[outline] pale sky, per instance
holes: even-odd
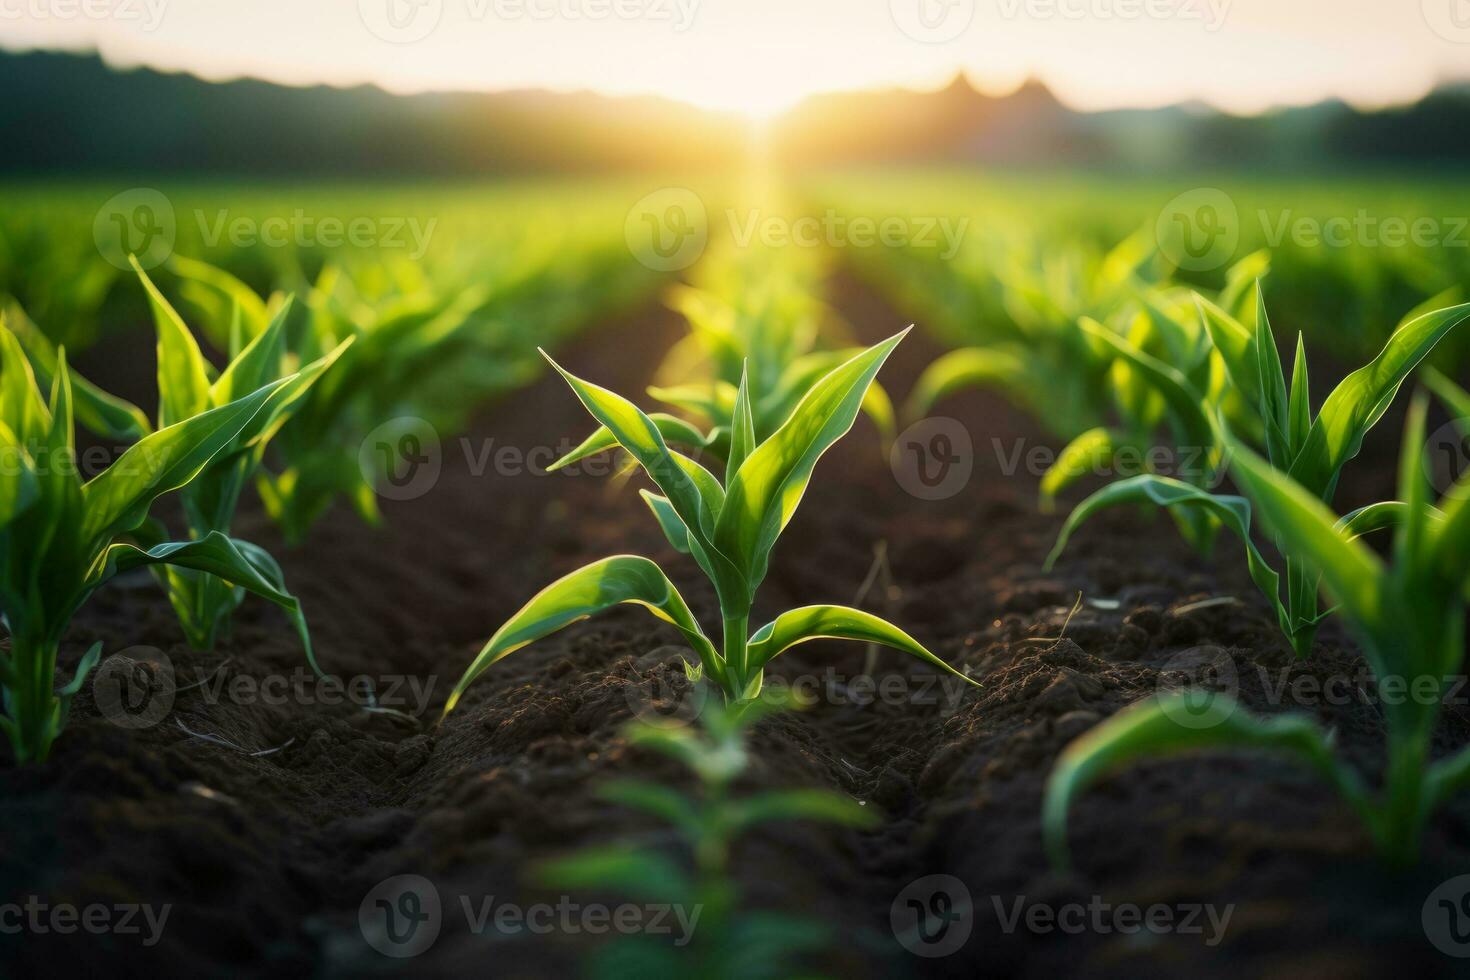
[[[1083,108],[1151,106],[1198,98],[1238,112],[1335,96],[1366,106],[1413,99],[1439,80],[1470,78],[1470,0],[0,0],[0,43],[7,47],[97,48],[113,63],[184,69],[213,79],[247,75],[291,83],[376,83],[395,91],[539,87],[669,95],[704,106],[770,114],[815,91],[886,86],[935,87],[962,69],[984,90],[1008,91],[1029,75],[1039,76],[1070,104]]]

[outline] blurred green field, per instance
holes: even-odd
[[[1320,178],[1193,174],[1186,178],[994,174],[935,170],[902,174],[855,172],[809,180],[804,186],[807,196],[850,214],[969,218],[962,251],[952,262],[942,262],[937,249],[906,249],[917,260],[933,259],[973,277],[994,266],[997,253],[1022,256],[1032,266],[1059,269],[1068,253],[1097,258],[1133,233],[1169,254],[1178,221],[1202,206],[1220,205],[1221,235],[1215,248],[1200,261],[1170,271],[1177,282],[1218,290],[1231,264],[1260,249],[1270,252],[1270,271],[1263,283],[1274,318],[1289,332],[1299,331],[1351,358],[1374,353],[1405,312],[1432,296],[1470,282],[1470,186],[1450,178],[1391,174]],[[968,334],[988,312],[970,302],[954,302],[943,324]],[[1462,340],[1439,363],[1462,359],[1468,348]]]

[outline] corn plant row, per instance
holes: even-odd
[[[1151,275],[1149,249],[1136,235],[1081,275],[1044,276],[1050,287],[1011,266],[990,273],[1011,325],[1027,337],[1013,352],[1002,343],[959,350],[939,360],[920,380],[909,410],[918,414],[961,386],[987,383],[1017,390],[1038,382],[1026,352],[1053,349],[1074,368],[1058,377],[1064,391],[1095,389],[1102,397],[1063,399],[1079,432],[1042,480],[1043,501],[1127,443],[1166,430],[1180,447],[1204,447],[1208,465],[1203,482],[1147,473],[1114,482],[1086,498],[1071,512],[1046,563],[1050,569],[1083,522],[1110,506],[1149,504],[1167,509],[1194,546],[1206,551],[1221,527],[1242,541],[1251,578],[1275,611],[1282,634],[1301,658],[1309,655],[1321,620],[1335,612],[1344,618],[1378,677],[1410,677],[1438,685],[1464,660],[1464,602],[1470,583],[1465,557],[1470,540],[1470,487],[1464,479],[1435,507],[1428,495],[1424,441],[1425,399],[1416,398],[1402,444],[1399,496],[1339,516],[1329,509],[1342,473],[1410,376],[1441,342],[1470,319],[1470,304],[1454,305],[1455,291],[1434,297],[1404,317],[1375,358],[1343,379],[1315,411],[1310,399],[1307,343],[1299,333],[1288,381],[1260,283],[1266,257],[1253,255],[1229,271],[1225,288],[1210,298]],[[1066,749],[1048,785],[1043,824],[1053,858],[1066,861],[1065,816],[1077,793],[1106,774],[1142,755],[1219,746],[1265,748],[1301,756],[1327,777],[1361,815],[1380,852],[1393,861],[1412,861],[1430,813],[1470,781],[1470,750],[1432,763],[1429,750],[1440,698],[1385,708],[1389,760],[1378,792],[1332,754],[1329,735],[1299,717],[1259,719],[1227,699],[1217,700],[1218,724],[1178,725],[1188,694],[1144,702],[1100,725]],[[1426,382],[1456,414],[1470,413],[1470,397],[1446,376],[1426,370]],[[1286,568],[1279,573],[1251,538],[1253,514],[1260,513]],[[1382,529],[1395,531],[1392,562],[1386,564],[1359,539]],[[1212,485],[1225,467],[1245,494],[1216,493]],[[1318,600],[1324,590],[1332,603],[1325,611]]]

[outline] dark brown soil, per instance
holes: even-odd
[[[1138,765],[1086,794],[1072,815],[1073,873],[1052,871],[1040,850],[1041,788],[1058,751],[1101,719],[1157,690],[1162,665],[1192,651],[1225,651],[1238,670],[1242,700],[1261,712],[1304,709],[1335,730],[1341,750],[1372,775],[1380,764],[1384,725],[1371,703],[1319,704],[1268,696],[1280,678],[1357,676],[1362,668],[1347,637],[1329,625],[1311,662],[1294,662],[1228,540],[1212,562],[1190,553],[1165,519],[1119,512],[1086,527],[1052,575],[1040,570],[1061,519],[1036,513],[1034,477],[1002,471],[1012,440],[1047,444],[1032,424],[997,397],[975,393],[944,406],[973,436],[974,474],[960,493],[944,501],[919,501],[900,488],[866,420],[820,465],[811,491],[777,549],[756,621],[794,604],[852,601],[879,541],[887,543],[895,588],[867,601],[985,684],[956,694],[895,653],[877,659],[884,697],[863,704],[861,648],[815,643],[783,657],[770,672],[777,679],[821,678],[824,694],[811,709],[760,725],[748,787],[823,786],[858,797],[884,815],[868,834],[808,824],[772,825],[747,837],[736,852],[745,903],[825,922],[835,937],[810,968],[831,975],[1011,976],[1315,976],[1450,975],[1457,964],[1429,945],[1419,915],[1438,883],[1470,870],[1470,799],[1459,799],[1434,819],[1419,869],[1393,874],[1376,863],[1354,815],[1304,768],[1271,757],[1216,754]],[[468,445],[445,439],[442,476],[424,497],[385,505],[387,527],[371,533],[339,511],[292,553],[254,511],[237,531],[277,552],[310,617],[322,665],[331,675],[372,677],[381,703],[424,709],[417,720],[305,696],[269,704],[230,685],[296,673],[303,659],[282,616],[256,601],[241,609],[233,635],[208,656],[188,652],[162,595],[147,577],[112,584],[83,611],[65,645],[68,666],[95,639],[136,660],[170,659],[181,687],[171,710],[154,726],[128,731],[102,715],[90,684],[51,762],[31,769],[0,768],[0,901],[171,905],[161,941],[149,947],[136,935],[0,933],[0,975],[347,977],[396,972],[427,977],[572,975],[592,939],[470,931],[458,900],[557,901],[531,877],[536,862],[591,843],[661,839],[659,825],[593,797],[599,781],[630,773],[677,782],[681,772],[619,735],[651,679],[680,690],[674,634],[635,609],[600,617],[529,647],[488,671],[442,728],[431,721],[484,638],[539,587],[588,560],[619,552],[648,554],[665,565],[705,624],[718,622],[712,594],[692,564],[667,548],[634,492],[607,478],[473,470],[488,442],[525,451],[586,434],[589,421],[561,381],[547,378],[479,419]],[[432,879],[445,906],[443,932],[414,960],[389,960],[370,948],[358,926],[359,903],[378,882],[405,873]],[[946,958],[915,958],[894,939],[889,907],[909,883],[933,873],[958,877],[974,903],[969,941]],[[564,357],[571,370],[624,393],[636,393],[681,325],[653,308],[589,334]],[[1043,930],[1007,924],[1018,900],[1024,908],[1104,903],[1231,909],[1219,943],[1205,918],[1202,934]],[[835,299],[867,340],[904,324],[861,284],[843,279]],[[1392,476],[1390,437],[1370,443],[1348,495],[1377,493]],[[899,349],[882,378],[900,395],[935,351],[916,333]],[[1452,706],[1439,730],[1441,752],[1470,739],[1470,711]]]

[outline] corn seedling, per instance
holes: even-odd
[[[1416,858],[1422,832],[1432,812],[1470,783],[1470,749],[1431,762],[1430,745],[1446,682],[1462,667],[1466,600],[1470,592],[1470,477],[1464,478],[1433,508],[1424,463],[1425,400],[1421,395],[1411,406],[1398,469],[1401,500],[1376,505],[1396,532],[1388,563],[1344,529],[1316,490],[1325,474],[1323,462],[1287,472],[1240,444],[1232,443],[1232,472],[1287,554],[1320,571],[1323,585],[1360,642],[1366,660],[1380,682],[1393,679],[1412,686],[1413,697],[1384,699],[1388,757],[1381,790],[1373,793],[1355,770],[1333,755],[1330,736],[1305,717],[1258,718],[1223,694],[1211,694],[1203,705],[1190,694],[1169,695],[1129,708],[1086,734],[1063,752],[1048,782],[1042,824],[1053,860],[1066,863],[1066,814],[1079,793],[1109,773],[1141,756],[1227,746],[1274,751],[1300,758],[1328,779],[1362,818],[1382,856],[1402,864]],[[1365,403],[1365,411],[1376,410],[1385,402],[1381,395]],[[1347,426],[1333,428],[1337,440],[1349,438]],[[1178,723],[1185,711],[1192,724]]]
[[[692,941],[682,947],[648,937],[630,937],[603,947],[594,963],[594,976],[655,978],[693,976],[745,980],[793,975],[795,955],[821,949],[832,937],[823,925],[794,914],[740,910],[738,889],[731,877],[732,850],[740,837],[762,824],[802,820],[861,828],[872,827],[877,815],[850,798],[824,790],[796,789],[737,795],[732,786],[749,765],[745,731],[757,720],[779,709],[763,697],[734,708],[712,702],[700,716],[702,731],[635,721],[625,729],[630,743],[662,753],[689,769],[697,790],[692,795],[648,781],[616,780],[599,787],[599,795],[610,802],[645,813],[667,824],[688,860],[679,860],[654,847],[619,845],[584,850],[542,866],[540,876],[549,887],[614,891],[642,901],[659,902],[685,910],[685,917],[698,925]]]
[[[327,353],[294,372],[288,370],[285,329],[293,306],[289,297],[266,325],[247,340],[244,313],[235,305],[227,350],[231,359],[223,371],[215,372],[180,316],[140,267],[135,267],[149,296],[158,336],[159,428],[226,404],[259,387],[290,378],[282,393],[225,447],[179,493],[189,540],[201,540],[215,533],[230,535],[241,494],[258,470],[270,440],[304,403],[314,384],[356,339],[348,337]],[[166,590],[189,644],[197,650],[210,650],[247,593],[243,586],[195,569],[161,565],[153,571]],[[282,571],[267,551],[238,539],[235,545],[279,592],[285,593]],[[150,522],[134,532],[139,539],[162,541],[168,536],[158,522]],[[298,605],[289,609],[310,658],[312,646]]]
[[[284,330],[287,350],[304,363],[327,356],[351,338],[356,341],[281,430],[266,466],[258,469],[256,485],[267,512],[293,544],[339,499],[345,498],[364,521],[375,526],[382,521],[374,488],[390,474],[383,459],[364,460],[359,453],[364,437],[381,423],[403,415],[421,419],[441,432],[459,431],[471,410],[489,397],[519,388],[543,368],[531,352],[535,342],[562,337],[589,320],[643,293],[643,276],[630,274],[627,254],[573,235],[559,251],[551,241],[487,267],[478,261],[465,271],[427,273],[410,261],[338,259],[309,281],[298,268],[283,276],[303,298],[289,310]],[[204,314],[207,335],[219,346],[229,342],[233,310],[241,310],[247,336],[256,336],[285,306],[279,290],[264,300],[228,272],[202,262],[175,257],[170,267],[181,279],[182,294]]]
[[[1200,313],[1225,369],[1242,402],[1253,409],[1252,429],[1261,433],[1268,460],[1324,503],[1331,502],[1343,466],[1359,452],[1365,435],[1385,413],[1405,379],[1444,337],[1470,317],[1470,304],[1412,314],[1396,329],[1376,358],[1341,381],[1313,418],[1308,393],[1308,370],[1304,344],[1299,334],[1290,386],[1287,382],[1261,294],[1256,290],[1256,330],[1249,330],[1218,307],[1201,299]],[[1281,630],[1299,656],[1309,656],[1319,624],[1326,614],[1318,605],[1320,570],[1304,555],[1283,547],[1286,585],[1250,540],[1251,504],[1239,495],[1217,494],[1176,479],[1145,474],[1111,484],[1082,501],[1070,515],[1046,564],[1052,567],[1079,526],[1100,511],[1119,505],[1152,504],[1170,511],[1210,515],[1244,542],[1251,579],[1272,605]],[[1396,509],[1373,505],[1343,517],[1343,532],[1358,535],[1375,530],[1401,513]]]
[[[15,334],[0,324],[0,576],[0,601],[10,648],[0,659],[0,685],[4,692],[4,714],[0,722],[19,763],[44,761],[65,724],[70,702],[101,655],[100,643],[87,650],[70,682],[58,690],[55,677],[58,646],[73,614],[97,588],[115,575],[136,568],[170,564],[219,576],[296,612],[300,608],[236,541],[216,531],[197,540],[155,543],[145,547],[119,540],[144,526],[152,502],[161,495],[185,487],[259,417],[292,396],[294,375],[237,394],[230,402],[180,419],[144,436],[101,473],[83,482],[76,463],[74,424],[78,402],[63,348],[55,352],[49,398],[43,397],[31,365]]]
[[[639,604],[679,630],[699,657],[699,670],[733,703],[758,695],[764,667],[776,656],[795,645],[818,638],[847,639],[889,646],[964,678],[899,628],[861,610],[829,604],[788,611],[751,634],[748,627],[754,594],[766,575],[771,550],[801,500],[818,459],[853,425],[864,396],[879,368],[904,335],[900,333],[852,358],[815,382],[787,419],[766,441],[755,440],[749,384],[743,378],[735,400],[735,425],[723,483],[698,462],[668,448],[658,424],[625,398],[575,377],[553,363],[591,414],[646,472],[660,493],[641,492],[673,548],[692,556],[715,586],[723,619],[723,644],[719,648],[707,637],[675,587],[655,563],[641,556],[613,556],[573,572],[544,589],[493,635],[460,680],[445,706],[446,716],[473,681],[495,662],[549,633],[625,602]]]

